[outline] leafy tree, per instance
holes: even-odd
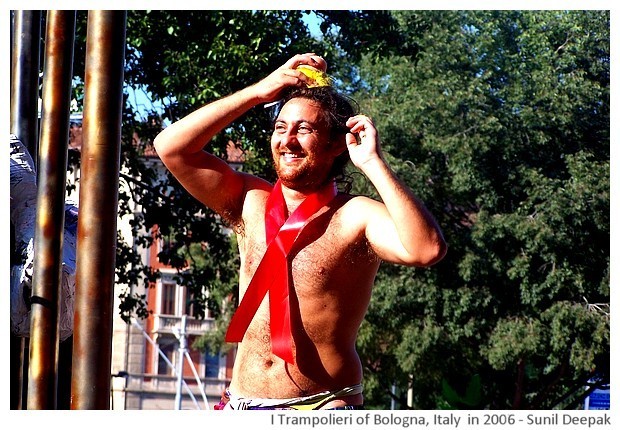
[[[327,38],[351,57],[355,51],[362,61],[349,76],[358,76],[355,98],[378,125],[387,156],[396,170],[436,215],[450,245],[447,257],[435,267],[424,270],[387,266],[380,271],[368,316],[360,332],[359,348],[366,361],[365,397],[370,405],[386,407],[394,383],[400,389],[396,396],[404,408],[407,388],[413,391],[413,408],[461,407],[508,408],[576,407],[590,378],[609,382],[609,12],[603,11],[396,11],[388,13],[350,12],[324,13]],[[478,402],[449,402],[456,394]],[[391,37],[398,45],[387,43],[381,36]],[[356,28],[357,38],[345,31]]]

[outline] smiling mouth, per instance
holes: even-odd
[[[281,153],[281,157],[287,162],[292,162],[303,159],[305,157],[303,154],[291,153]]]

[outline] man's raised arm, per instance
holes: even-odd
[[[206,105],[167,127],[155,138],[154,145],[159,156],[168,169],[191,194],[207,206],[221,213],[228,208],[224,205],[235,204],[234,199],[243,197],[243,179],[222,160],[204,151],[204,147],[209,143],[214,136],[253,107],[259,104],[274,101],[285,87],[304,85],[308,82],[308,76],[294,69],[301,64],[307,64],[325,70],[325,61],[313,54],[300,54],[292,58],[271,74],[259,82],[230,95]]]
[[[373,248],[380,258],[390,262],[413,266],[429,266],[441,260],[445,255],[447,247],[440,229],[434,218],[424,205],[404,183],[398,178],[381,156],[379,137],[371,119],[363,115],[359,115],[350,119],[347,124],[351,131],[347,136],[347,145],[352,162],[367,176],[378,192],[384,204],[371,201],[365,211],[367,215],[366,236]]]

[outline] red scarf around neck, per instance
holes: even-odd
[[[338,192],[334,181],[307,197],[290,216],[286,218],[287,209],[282,192],[280,181],[278,179],[266,203],[265,222],[267,249],[256,271],[238,308],[233,316],[226,334],[226,342],[240,342],[268,290],[269,291],[270,317],[270,327],[273,353],[291,364],[294,363],[292,348],[292,336],[290,319],[288,254],[310,217],[334,198]]]

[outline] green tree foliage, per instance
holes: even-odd
[[[397,172],[427,204],[443,228],[450,248],[447,257],[433,268],[420,270],[384,266],[379,274],[370,310],[360,334],[359,347],[367,363],[366,399],[370,404],[386,407],[394,383],[401,406],[406,407],[407,388],[412,388],[414,408],[450,407],[447,397],[477,398],[470,388],[480,385],[482,393],[476,406],[461,402],[461,406],[487,408],[534,408],[575,407],[589,378],[609,381],[609,156],[609,12],[603,11],[397,11],[388,13],[339,12],[333,20],[326,12],[324,27],[332,43],[350,55],[354,50],[361,60],[355,71],[358,77],[356,99],[378,125],[386,154]],[[374,33],[388,37],[397,44],[373,39]],[[329,25],[350,22],[337,31]],[[371,23],[383,23],[381,33]],[[347,29],[357,29],[357,40]]]

